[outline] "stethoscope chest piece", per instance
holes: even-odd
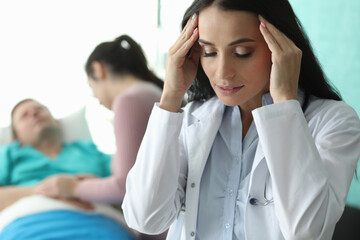
[[[256,198],[252,197],[249,199],[249,203],[252,205],[257,206],[266,206],[274,202],[273,197],[270,199],[267,198],[267,182],[270,177],[270,175],[268,171],[265,181],[264,186],[263,198],[264,200],[262,201]]]

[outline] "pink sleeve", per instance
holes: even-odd
[[[113,105],[114,117],[114,126],[117,150],[112,160],[112,176],[101,179],[90,179],[82,181],[79,186],[77,192],[80,199],[88,201],[114,204],[122,202],[125,192],[125,184],[127,175],[129,171],[135,163],[137,153],[144,135],[149,117],[154,103],[148,101],[133,95],[124,95],[116,98],[116,99]]]

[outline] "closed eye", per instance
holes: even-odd
[[[252,52],[244,54],[235,53],[235,56],[239,58],[246,58],[251,56],[252,54]]]
[[[203,55],[203,57],[212,57],[216,55],[216,52],[212,52],[210,53],[204,52]]]
[[[24,112],[20,115],[20,119],[24,119],[28,116],[28,112],[26,112],[28,111]]]

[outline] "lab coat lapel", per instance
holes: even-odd
[[[195,175],[200,178],[201,178],[198,173],[202,173],[216,135],[222,120],[223,110],[224,106],[218,98],[212,98],[205,103],[200,107],[194,111],[192,115],[198,120],[188,127],[187,130],[186,139],[188,143],[194,143],[188,145],[189,165],[189,175]]]
[[[196,225],[198,209],[199,191],[201,176],[220,125],[222,120],[223,108],[223,104],[216,98],[212,98],[194,111],[192,115],[196,119],[185,129],[185,141],[187,141],[188,153],[188,171],[186,193],[187,191],[185,204],[186,208],[186,212],[184,220],[185,231],[182,236],[186,239],[194,234]]]
[[[251,172],[253,173],[256,168],[262,160],[265,160],[264,154],[262,148],[260,141],[259,140],[255,155],[253,164]]]

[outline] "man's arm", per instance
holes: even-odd
[[[11,186],[1,187],[0,185],[0,212],[7,207],[11,205],[17,201],[25,197],[27,197],[35,194],[35,187],[25,187]],[[57,198],[56,199],[58,200],[73,206],[86,210],[93,210],[94,208],[92,204],[87,202],[83,202],[75,199]]]
[[[0,211],[11,205],[22,198],[33,195],[34,193],[34,187],[24,187],[10,186],[6,186],[4,187],[0,186]]]

